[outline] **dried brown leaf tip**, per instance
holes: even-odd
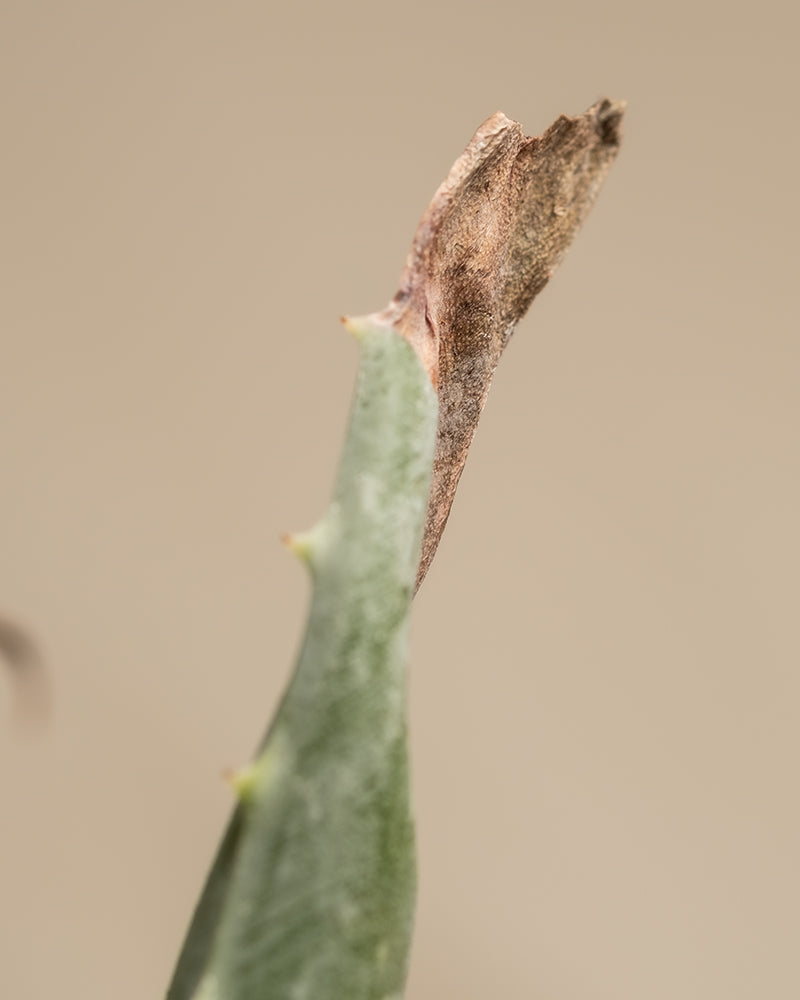
[[[497,362],[515,327],[554,272],[589,211],[619,147],[624,104],[603,99],[579,117],[560,116],[541,137],[525,137],[520,125],[498,111],[477,132],[435,195],[419,225],[395,298],[379,317],[405,335],[419,353],[439,394],[439,421],[433,480],[417,583],[421,583],[436,551]]]

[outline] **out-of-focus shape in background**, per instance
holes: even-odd
[[[43,721],[48,715],[50,692],[41,652],[38,643],[29,630],[10,618],[0,616],[0,665],[7,668],[15,698],[14,709],[19,723],[28,724],[34,721]]]

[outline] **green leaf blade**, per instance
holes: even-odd
[[[322,522],[303,538],[303,550],[312,569],[314,587],[306,634],[295,673],[253,767],[240,783],[241,799],[195,915],[168,996],[172,1000],[378,1000],[402,994],[408,960],[416,880],[406,726],[407,631],[428,496],[437,422],[436,393],[409,343],[389,327],[367,320],[350,323],[359,339],[361,356],[354,405],[332,502]]]

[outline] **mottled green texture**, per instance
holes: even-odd
[[[349,324],[359,341],[361,357],[353,411],[332,502],[322,522],[296,542],[313,576],[313,598],[304,642],[293,678],[251,770],[238,781],[240,798],[189,931],[167,998],[172,1000],[380,1000],[403,994],[415,897],[414,835],[410,809],[406,720],[407,629],[429,489],[437,422],[436,394],[414,351],[398,333],[369,319]]]

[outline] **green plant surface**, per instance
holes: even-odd
[[[346,323],[359,341],[360,361],[353,408],[332,501],[323,519],[310,531],[288,542],[309,566],[314,586],[305,636],[294,674],[255,760],[234,779],[238,802],[197,908],[168,993],[168,1000],[384,1000],[402,996],[408,962],[416,881],[414,836],[410,805],[406,707],[407,632],[431,476],[437,421],[436,393],[414,350],[400,334],[373,317]]]

